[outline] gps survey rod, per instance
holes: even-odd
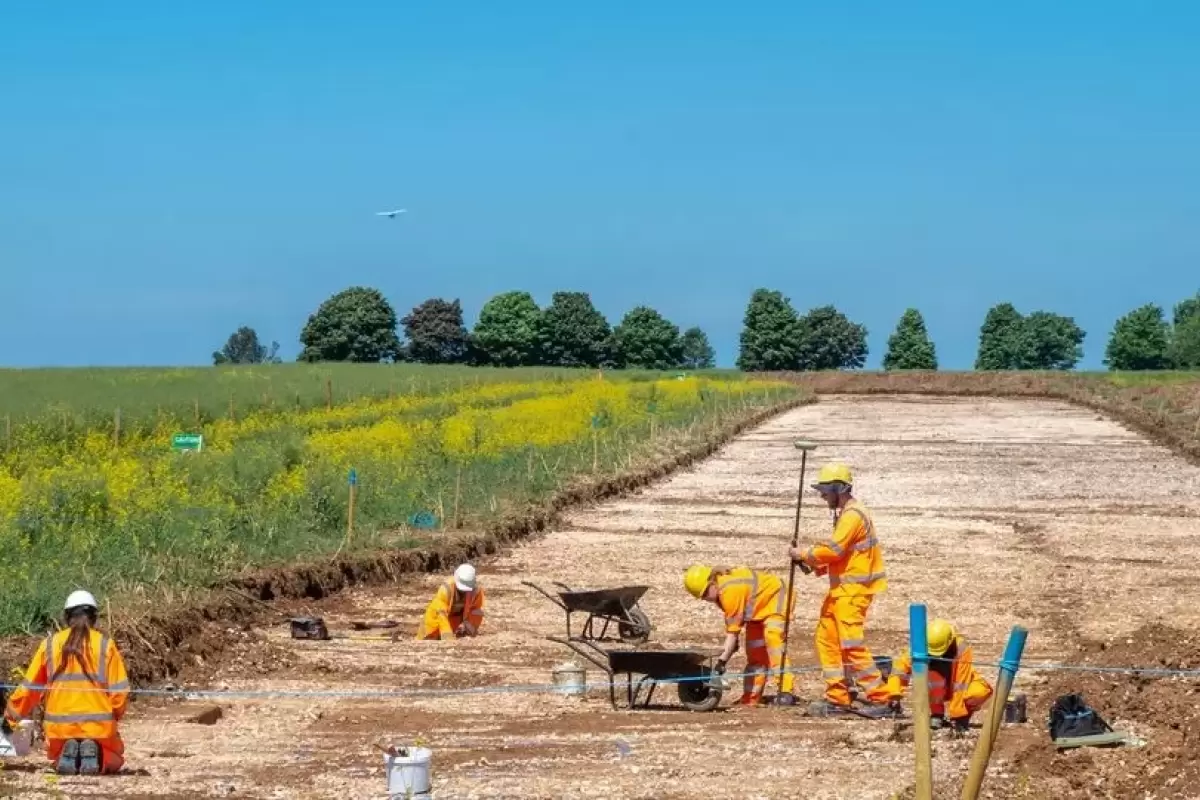
[[[799,541],[801,507],[804,493],[806,465],[808,452],[816,449],[816,444],[808,441],[795,441],[795,447],[800,450],[802,455],[793,536],[791,542],[791,548],[798,547]],[[790,565],[785,598],[785,623],[783,639],[783,649],[780,665],[780,675],[782,680],[783,671],[787,665],[788,643],[791,619],[794,612],[792,603],[795,574],[798,562],[789,557]],[[811,571],[807,565],[799,564],[806,574]]]

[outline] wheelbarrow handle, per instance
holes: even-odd
[[[569,610],[559,597],[555,596],[536,584],[530,581],[521,581],[521,584],[532,588],[565,610]]]
[[[567,592],[575,591],[571,587],[563,583],[556,581],[550,582],[555,586],[560,588]]]
[[[553,636],[546,636],[548,640],[565,646],[603,671],[611,677],[614,673],[609,664],[606,651],[587,641],[575,641]],[[603,662],[595,653],[605,656]],[[590,648],[594,653],[584,649],[584,646]]]

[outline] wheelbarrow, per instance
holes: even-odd
[[[603,641],[611,623],[615,622],[620,641],[638,645],[649,639],[652,628],[649,618],[638,606],[639,599],[649,590],[649,586],[630,586],[608,589],[576,591],[561,583],[551,582],[562,590],[555,595],[529,581],[522,581],[523,585],[530,586],[566,611],[566,630],[568,639],[583,641]],[[576,612],[588,614],[579,637],[572,635],[571,615]],[[596,619],[603,623],[597,636],[594,626]]]
[[[679,701],[686,710],[697,712],[706,712],[715,709],[719,704],[723,691],[718,674],[713,671],[713,657],[694,650],[605,650],[590,641],[566,639],[550,636],[548,640],[567,646],[578,655],[592,663],[608,675],[611,705],[615,709],[619,708],[617,700],[617,675],[626,675],[627,709],[637,709],[643,687],[647,689],[641,708],[648,708],[658,682],[675,683]],[[642,676],[635,683],[634,675]]]

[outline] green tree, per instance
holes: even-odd
[[[214,351],[212,357],[214,365],[229,364],[241,364],[280,363],[281,359],[277,355],[279,347],[278,342],[272,342],[270,348],[261,344],[256,331],[249,326],[242,326],[231,334],[221,351]]]
[[[1169,350],[1170,361],[1173,368],[1191,370],[1200,368],[1200,292],[1193,297],[1186,299],[1175,306],[1173,314],[1173,325]]]
[[[1035,311],[1024,318],[1021,326],[1020,357],[1016,368],[1023,370],[1072,370],[1082,357],[1082,344],[1086,334],[1074,321],[1072,317],[1044,311]]]
[[[1012,304],[1005,302],[992,307],[988,312],[981,328],[978,353],[975,365],[975,370],[1011,370],[1018,369],[1021,358],[1023,317]]]
[[[1168,368],[1170,361],[1171,331],[1161,307],[1151,303],[1130,311],[1116,321],[1105,350],[1104,364],[1112,370],[1130,371],[1135,370],[1159,370]]]
[[[472,338],[480,363],[510,367],[538,364],[538,328],[541,312],[531,294],[525,291],[511,291],[496,295],[485,303],[472,333]]]
[[[761,288],[754,291],[747,306],[739,342],[739,353],[736,363],[737,368],[744,371],[777,371],[795,369],[797,361],[800,327],[798,316],[789,299],[779,291]]]
[[[683,354],[679,328],[653,309],[646,306],[638,306],[628,312],[613,330],[613,340],[616,363],[623,367],[662,370],[678,368],[682,364]]]
[[[308,320],[301,333],[300,340],[303,346],[299,360],[312,362],[321,361],[346,361],[364,363],[373,363],[399,359],[401,352],[395,311],[379,291],[372,288],[356,286],[337,293],[324,302]]]
[[[867,330],[864,325],[852,322],[831,304],[813,309],[799,318],[799,333],[797,339],[797,351],[796,368],[805,371],[832,370],[862,368],[868,353]]]
[[[594,306],[587,292],[555,292],[549,305],[542,313],[538,328],[538,347],[545,365],[563,367],[601,367],[612,363],[612,333],[608,322]]]
[[[413,361],[430,364],[449,364],[462,363],[467,360],[471,344],[470,336],[464,326],[462,308],[459,300],[447,301],[440,298],[431,298],[418,305],[401,320],[406,336],[406,354]]]
[[[937,370],[935,346],[928,334],[921,312],[914,308],[909,308],[902,315],[893,334],[888,338],[887,349],[882,364],[884,370]]]
[[[715,365],[715,353],[709,342],[707,335],[698,327],[691,327],[681,335],[680,344],[682,355],[682,366],[686,369],[712,369]]]

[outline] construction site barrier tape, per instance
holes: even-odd
[[[336,699],[369,699],[437,697],[461,695],[524,693],[563,693],[565,686],[553,683],[514,684],[459,688],[444,688],[321,690],[240,690],[168,688],[131,688],[127,690],[130,695],[165,697],[187,700],[220,699],[321,698]],[[1162,677],[1200,678],[1200,669],[1174,669],[1155,667],[1108,667],[1046,663],[1020,664],[1020,672],[1063,671],[1103,674],[1122,674],[1140,677]],[[664,685],[713,680],[711,676],[687,676],[657,680],[655,684]],[[55,685],[55,692],[105,692],[109,691],[96,686],[71,687]],[[570,687],[588,690],[609,688],[610,681],[577,684]],[[821,666],[792,667],[785,671],[796,675],[820,672]],[[724,681],[733,681],[751,675],[764,673],[725,672],[718,679]],[[999,662],[976,661],[974,665],[1000,668]],[[17,688],[17,684],[0,684],[8,693]],[[768,679],[779,675],[778,669],[766,673]],[[948,661],[931,656],[930,661]],[[621,683],[620,672],[614,681]]]

